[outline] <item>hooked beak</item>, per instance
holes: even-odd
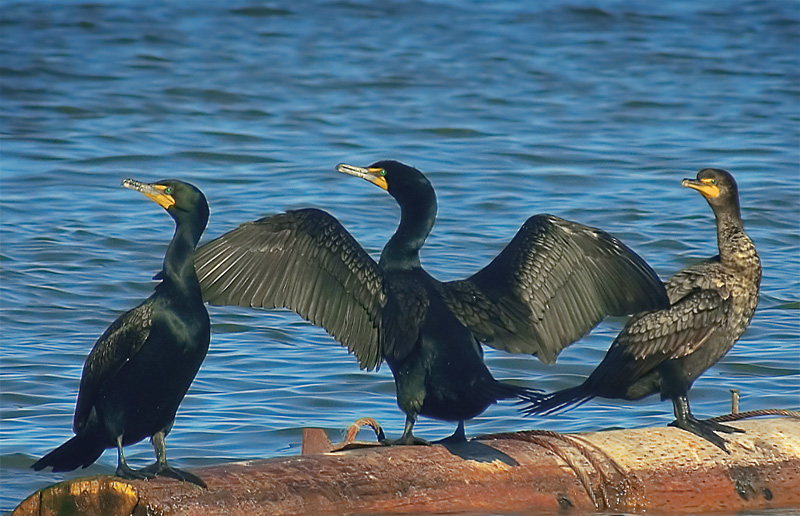
[[[169,188],[164,185],[144,183],[130,179],[124,179],[121,186],[140,192],[158,204],[163,208],[167,210],[171,207],[175,205],[175,200],[173,196],[165,192]]]
[[[374,184],[383,189],[388,191],[388,184],[385,176],[386,172],[383,168],[366,168],[354,166],[346,164],[339,164],[336,168],[337,171],[343,173],[362,178]]]
[[[706,199],[710,199],[715,198],[719,195],[720,191],[719,187],[718,187],[712,183],[713,179],[691,180],[693,179],[682,179],[681,186],[694,189],[701,193]]]

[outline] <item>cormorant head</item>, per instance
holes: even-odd
[[[385,190],[396,199],[401,206],[414,204],[420,202],[431,202],[430,198],[435,204],[435,194],[432,186],[427,178],[417,169],[394,160],[382,160],[374,163],[365,168],[344,164],[337,165],[336,169],[340,172],[363,178]]]
[[[204,194],[196,187],[188,183],[178,180],[164,180],[153,183],[144,183],[130,179],[126,179],[122,182],[123,186],[140,192],[164,208],[179,224],[185,220],[202,233],[206,226],[209,214],[209,208]]]
[[[681,185],[699,191],[709,203],[713,209],[720,207],[734,206],[738,209],[738,188],[736,182],[730,173],[721,169],[707,168],[699,171],[696,180],[688,179],[683,179]]]

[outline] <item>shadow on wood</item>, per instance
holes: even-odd
[[[672,428],[653,428],[566,435],[537,431],[487,436],[450,450],[441,445],[397,447],[367,446],[340,451],[227,464],[192,470],[209,484],[207,490],[170,479],[129,481],[107,476],[75,479],[52,486],[33,494],[14,511],[14,516],[69,514],[140,515],[247,515],[415,514],[452,512],[553,514],[570,508],[572,514],[606,511],[665,513],[732,512],[773,508],[800,509],[800,422],[792,419],[769,419],[734,423],[746,433],[729,436],[730,455],[688,432]],[[330,441],[311,431],[317,447],[327,447]]]

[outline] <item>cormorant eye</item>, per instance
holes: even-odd
[[[387,170],[383,169],[382,168],[380,172],[381,176],[385,176],[386,175],[386,171]]]
[[[172,194],[173,190],[173,188],[171,187],[167,187],[164,191],[165,194],[170,195]]]
[[[713,186],[714,184],[715,186],[716,180],[712,178],[710,181],[710,182]]]

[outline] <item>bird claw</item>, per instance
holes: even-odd
[[[444,445],[442,446],[462,444],[468,442],[466,438],[462,435],[452,435],[447,437],[433,442],[433,444]]]
[[[193,484],[204,489],[208,489],[206,483],[199,477],[187,471],[169,467],[158,473],[158,476],[164,476]]]
[[[711,426],[715,432],[720,432],[729,434],[738,433],[745,433],[745,431],[738,428],[727,425],[725,425],[711,419],[701,421],[702,423],[707,424]]]
[[[413,434],[402,435],[399,439],[389,439],[385,438],[379,441],[382,444],[386,446],[407,445],[415,445],[430,446],[431,444],[430,442],[424,439],[413,436]]]
[[[192,483],[204,489],[208,489],[204,481],[195,475],[187,471],[172,467],[166,464],[162,464],[157,462],[135,472],[137,474],[143,475],[140,478],[150,479],[159,476],[171,478],[181,481]]]
[[[115,476],[125,479],[130,480],[148,480],[153,478],[157,475],[148,471],[147,472],[148,468],[143,468],[139,470],[135,470],[128,467],[118,466],[115,472]]]
[[[698,420],[694,418],[688,418],[684,420],[676,420],[669,424],[669,426],[680,428],[696,435],[710,442],[727,453],[730,453],[726,446],[727,441],[723,438],[714,432],[732,433],[744,431],[709,420]]]

